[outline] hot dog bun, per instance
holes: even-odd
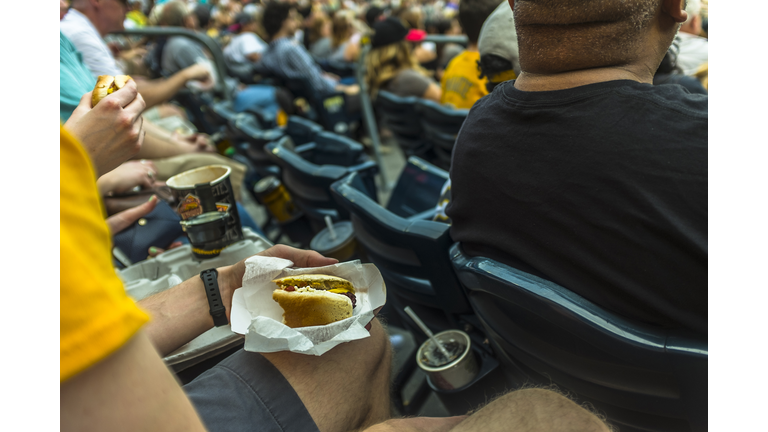
[[[97,78],[97,82],[92,94],[92,106],[95,107],[98,102],[109,94],[122,88],[126,84],[128,80],[133,79],[127,75],[110,76],[108,75],[102,75]]]
[[[297,275],[274,280],[273,281],[280,287],[273,292],[273,298],[284,310],[283,320],[286,325],[293,328],[311,326],[326,325],[352,316],[354,304],[352,300],[354,296],[354,288],[350,282],[342,278],[328,275]]]

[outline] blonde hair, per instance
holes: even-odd
[[[345,14],[339,12],[332,18],[332,47],[336,48],[346,42],[351,37],[353,29],[350,18]]]
[[[699,80],[704,88],[708,91],[708,63],[705,63],[692,75]]]
[[[309,30],[309,35],[308,40],[310,45],[311,45],[323,38],[322,34],[323,28],[330,20],[326,15],[319,16],[313,21]]]
[[[367,56],[366,61],[366,75],[365,79],[371,95],[375,98],[382,86],[398,75],[403,69],[412,69],[425,75],[427,75],[425,70],[421,67],[416,59],[411,54],[410,44],[404,40],[396,43],[372,49]]]

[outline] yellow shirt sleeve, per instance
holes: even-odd
[[[64,381],[105,358],[127,342],[149,318],[127,294],[113,267],[111,256],[111,237],[103,215],[103,206],[96,187],[96,175],[90,159],[80,144],[64,129],[60,127],[60,382]]]

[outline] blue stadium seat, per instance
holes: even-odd
[[[575,396],[580,403],[589,402],[622,431],[707,431],[707,387],[708,353],[707,337],[663,329],[632,321],[608,311],[558,285],[487,258],[466,256],[458,243],[450,248],[451,261],[477,317],[481,322],[510,381],[517,386],[525,384],[544,385],[555,384]]]
[[[401,97],[387,91],[379,90],[374,103],[375,110],[383,121],[383,126],[392,131],[398,144],[407,157],[415,156],[430,159],[431,144],[423,139],[422,128],[416,108],[417,97]]]
[[[449,177],[449,173],[417,157],[413,156],[408,158],[407,162],[390,196],[386,209],[396,215],[405,218],[430,219],[434,217],[437,203],[443,186]]]
[[[437,157],[435,162],[442,168],[448,170],[450,166],[452,153],[456,138],[461,127],[469,112],[470,111],[465,109],[459,110],[439,104],[433,101],[419,98],[416,102],[416,108],[422,128],[424,138],[430,143]]]
[[[330,185],[353,172],[359,173],[364,182],[367,196],[376,197],[377,193],[374,178],[379,169],[376,163],[366,157],[357,161],[365,161],[346,166],[339,164],[318,164],[302,156],[325,162],[331,162],[335,153],[341,161],[348,160],[348,153],[363,153],[362,145],[342,137],[335,139],[326,136],[326,142],[331,142],[336,148],[325,151],[315,143],[310,147],[293,147],[288,136],[265,146],[265,150],[273,162],[280,166],[282,181],[297,206],[309,220],[315,233],[325,228],[324,216],[330,216],[333,221],[345,220],[349,217],[345,209],[337,204],[330,194]],[[345,151],[338,151],[341,146],[347,146]]]

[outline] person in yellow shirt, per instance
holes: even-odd
[[[60,307],[60,414],[62,430],[167,430],[202,431],[204,422],[161,358],[214,326],[202,280],[194,277],[173,288],[136,304],[127,295],[111,264],[110,238],[96,184],[96,169],[85,150],[63,126],[60,130],[60,199],[60,254],[61,258]],[[266,382],[282,372],[300,380],[291,384],[282,377],[282,388],[272,390],[287,403],[285,409],[300,408],[285,425],[300,425],[295,430],[309,430],[305,426],[327,430],[339,420],[357,428],[389,419],[389,345],[381,324],[375,318],[370,329],[372,337],[345,345],[326,354],[321,362],[316,357],[290,353],[272,353],[269,361],[280,364],[278,368],[263,360],[261,366],[273,373],[260,376]],[[289,259],[302,268],[337,263],[317,253],[278,245],[258,254]],[[244,261],[217,269],[220,292],[228,319],[233,291],[240,286],[245,269]],[[343,404],[335,410],[344,415],[321,418],[325,399],[307,396],[308,391],[318,386]],[[345,382],[346,377],[357,385],[331,386],[332,381]],[[237,354],[252,361],[258,354],[241,351]],[[310,378],[317,371],[326,373],[318,377]],[[285,392],[290,392],[293,385],[294,393],[286,399]]]
[[[486,83],[486,78],[480,78],[478,63],[480,59],[480,54],[478,50],[478,42],[480,31],[485,20],[499,4],[499,0],[462,0],[459,6],[458,19],[461,26],[468,38],[467,48],[451,60],[445,70],[441,79],[441,86],[442,94],[440,102],[452,106],[457,109],[469,109],[478,100],[487,94]]]
[[[148,19],[146,15],[142,11],[143,4],[141,0],[129,0],[128,3],[131,10],[126,13],[126,28],[142,28],[148,26]]]
[[[499,84],[506,81],[516,79],[520,72],[519,53],[517,35],[514,23],[513,12],[508,3],[504,2],[500,4],[486,20],[482,27],[479,38],[478,47],[480,54],[480,64],[481,76],[487,78],[486,87],[489,93]]]

